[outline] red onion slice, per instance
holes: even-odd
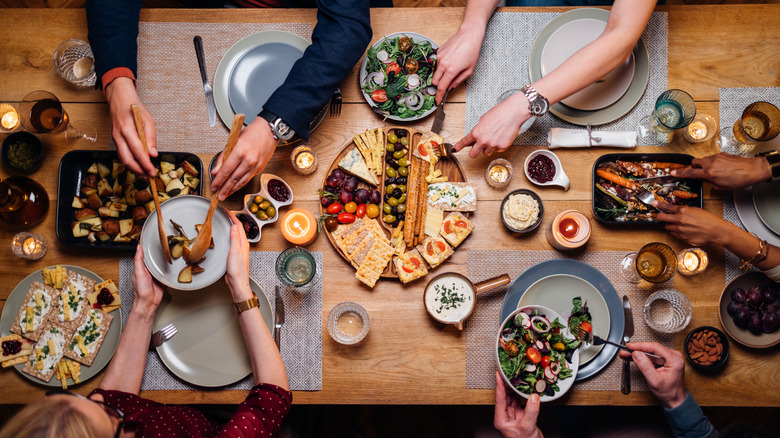
[[[373,72],[369,74],[368,74],[365,80],[365,83],[369,83],[372,82],[378,86],[383,86],[385,82],[385,76],[383,72]]]
[[[533,330],[539,333],[545,333],[549,331],[550,327],[550,323],[548,319],[542,316],[535,316],[531,319]],[[540,324],[543,327],[539,327]]]

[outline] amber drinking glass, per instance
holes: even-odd
[[[767,102],[760,101],[751,104],[746,107],[741,116],[734,124],[730,132],[725,135],[724,143],[731,143],[741,154],[745,154],[751,151],[758,142],[771,140],[780,134],[780,110],[774,105]]]

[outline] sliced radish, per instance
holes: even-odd
[[[535,340],[534,346],[535,346],[537,350],[541,350],[544,348],[544,344],[543,343],[541,340],[537,340],[536,342]]]
[[[540,380],[535,383],[535,389],[537,393],[544,393],[545,390],[547,385],[545,381],[541,380]]]
[[[551,347],[548,341],[545,341],[545,349],[548,351],[552,350],[551,349]]]
[[[533,363],[528,363],[525,367],[525,371],[531,373],[535,372],[536,370],[536,365],[532,364]]]
[[[534,331],[541,333],[545,333],[549,331],[550,327],[550,323],[548,319],[542,316],[534,316],[531,320]]]
[[[525,329],[529,329],[531,325],[531,320],[529,316],[525,313],[523,312],[519,312],[515,318],[515,323]]]
[[[385,50],[381,50],[377,52],[376,56],[379,61],[386,64],[390,62],[388,53]]]
[[[430,86],[426,87],[426,93],[430,95],[435,96],[437,93],[437,87],[435,86]]]
[[[407,77],[407,84],[406,89],[410,91],[414,90],[416,88],[420,85],[420,76],[416,74],[412,74]]]
[[[551,384],[555,383],[557,380],[558,375],[554,375],[550,378],[547,378],[547,376],[545,376],[545,380]]]
[[[379,86],[383,86],[385,82],[385,76],[383,72],[373,72],[369,74],[368,74],[366,78],[366,83],[368,83],[372,82],[377,85]]]
[[[549,366],[550,371],[554,374],[556,375],[559,374],[560,370],[560,366],[558,362],[552,362]]]
[[[549,367],[544,368],[544,376],[548,381],[552,380],[557,376],[550,370],[552,369],[548,366]]]

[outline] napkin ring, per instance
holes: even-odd
[[[586,126],[586,128],[588,135],[589,146],[591,147],[594,146],[593,142],[601,142],[603,138],[599,137],[594,137],[592,133],[592,125],[593,124],[589,123]]]

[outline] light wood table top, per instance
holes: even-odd
[[[366,339],[356,346],[340,346],[329,337],[323,325],[323,391],[294,393],[295,403],[380,404],[493,404],[495,391],[465,389],[465,333],[437,324],[426,314],[422,300],[423,281],[407,285],[383,279],[372,291],[354,278],[354,269],[337,255],[323,236],[308,249],[325,253],[323,324],[331,307],[342,301],[358,301],[370,313],[371,329]],[[683,88],[696,98],[699,110],[718,117],[718,87],[780,86],[779,32],[775,31],[780,5],[662,7],[657,10],[669,11],[669,88]],[[98,148],[107,150],[110,124],[107,105],[100,91],[72,88],[57,76],[50,59],[58,43],[69,38],[87,39],[85,10],[6,9],[0,16],[0,102],[17,103],[27,92],[46,88],[60,97],[73,120],[88,120],[98,128]],[[570,191],[534,187],[518,172],[510,188],[533,188],[544,200],[547,214],[539,231],[518,239],[501,226],[498,209],[505,192],[489,189],[483,177],[486,164],[497,155],[470,160],[464,152],[458,155],[470,181],[480,185],[479,210],[472,216],[478,226],[466,243],[439,271],[465,271],[468,249],[497,249],[528,250],[551,249],[541,230],[562,209],[576,208],[591,216],[591,172],[593,162],[609,149],[557,150],[572,183]],[[58,163],[68,149],[63,135],[42,137],[48,151],[43,167],[31,176],[47,188],[52,206],[46,221],[30,230],[45,236],[49,249],[42,261],[28,263],[13,256],[6,246],[16,231],[2,226],[0,236],[7,250],[0,252],[0,307],[18,281],[39,268],[60,263],[87,267],[104,278],[118,278],[118,253],[67,248],[58,242],[54,231]],[[705,375],[687,368],[685,381],[699,403],[705,405],[780,406],[780,373],[778,348],[756,352],[733,343],[727,369],[715,376]],[[356,66],[342,84],[345,104],[340,118],[327,118],[310,139],[322,163],[314,176],[300,177],[292,170],[287,149],[278,150],[266,170],[285,177],[295,192],[295,206],[318,212],[317,190],[328,164],[355,133],[371,127],[388,125],[372,113],[359,92]],[[460,8],[379,9],[372,12],[374,39],[401,29],[422,33],[441,44],[456,32],[464,10]],[[316,22],[313,10],[143,10],[140,18],[145,21],[216,22]],[[690,326],[719,325],[716,308],[724,282],[724,251],[711,246],[711,268],[703,278],[676,277],[675,285],[690,297],[695,309]],[[593,234],[587,248],[592,251],[631,251],[650,241],[663,241],[678,250],[688,247],[659,228],[628,227],[615,230],[593,221]],[[145,391],[142,396],[169,403],[237,403],[245,399],[244,391]],[[561,402],[584,405],[644,405],[657,403],[649,392],[633,392],[627,397],[615,391],[573,391]],[[8,369],[0,376],[1,403],[25,403],[40,397],[44,391]],[[443,135],[454,143],[464,135],[465,87],[458,88],[449,98]],[[678,138],[662,152],[682,152],[701,157],[717,152],[714,142],[692,146]],[[253,250],[279,250],[288,246],[274,225]],[[705,209],[722,214],[722,193],[705,188]],[[513,147],[501,155],[519,167],[534,147]],[[78,387],[77,392],[86,393],[97,386],[99,378]],[[432,117],[408,126],[429,130]],[[681,351],[685,332],[675,336],[675,347]],[[228,208],[237,208],[240,202],[236,196],[225,203]],[[635,152],[660,152],[658,148],[638,147]],[[206,166],[212,156],[200,155]],[[541,11],[562,11],[566,9],[548,8]],[[8,176],[4,167],[0,176]]]

